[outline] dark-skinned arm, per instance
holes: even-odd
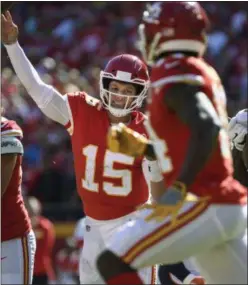
[[[2,154],[1,157],[1,197],[3,197],[3,196],[6,191],[10,181],[15,167],[17,156],[17,154]]]
[[[187,186],[191,185],[210,157],[216,145],[220,129],[220,122],[211,102],[204,93],[201,92],[199,87],[183,83],[179,83],[172,86],[167,90],[164,99],[165,104],[173,111],[174,111],[180,120],[189,127],[191,133],[187,150],[184,162],[177,180],[183,183]],[[154,152],[152,146],[149,144],[146,150],[146,154]]]
[[[23,153],[23,146],[19,138],[7,134],[3,135],[2,133],[1,140],[1,194],[2,198],[7,189],[12,177],[14,169],[15,168],[18,157],[18,155],[22,155]],[[14,127],[12,132],[16,131],[17,133],[18,131]]]
[[[171,86],[164,97],[166,105],[173,111],[174,111],[180,120],[190,128],[190,136],[186,156],[177,180],[183,183],[187,186],[191,185],[195,179],[198,173],[202,170],[212,153],[217,144],[218,137],[220,129],[220,123],[217,115],[211,102],[205,94],[201,92],[200,88],[198,86],[194,86],[187,84],[182,83]]]

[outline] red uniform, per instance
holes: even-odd
[[[132,157],[121,154],[113,153],[107,149],[106,143],[107,133],[109,129],[110,123],[106,110],[102,108],[99,101],[83,92],[68,95],[68,101],[71,112],[71,120],[67,127],[72,136],[72,145],[77,182],[77,186],[78,192],[83,202],[84,210],[87,215],[98,220],[104,220],[115,219],[135,211],[137,206],[146,202],[148,198],[148,188],[143,176],[142,167],[142,159],[135,159]],[[143,125],[144,115],[139,112],[132,112],[132,120],[128,126],[141,134],[147,134]]]
[[[36,276],[43,275],[47,275],[50,281],[51,280],[55,280],[55,273],[53,269],[51,257],[54,244],[55,240],[55,236],[53,224],[47,219],[43,217],[39,217],[38,223],[34,229],[34,231],[36,238],[37,242],[37,246],[35,258],[34,275]]]
[[[2,198],[1,210],[2,220],[1,226],[2,242],[5,241],[21,237],[23,237],[31,231],[31,225],[29,217],[25,208],[23,200],[21,191],[22,173],[22,166],[21,168],[22,160],[23,148],[20,140],[22,139],[22,131],[15,121],[8,120],[2,117],[1,128],[1,154],[18,154],[15,167],[10,181],[8,186]]]
[[[164,96],[166,96],[166,90],[173,84],[185,82],[191,84],[200,86],[201,90],[205,93],[212,103],[223,124],[227,124],[227,117],[225,109],[225,93],[218,75],[214,69],[205,62],[202,58],[178,56],[172,56],[161,61],[152,69],[152,83],[153,91],[152,104],[149,104],[148,108],[150,116],[150,128],[148,127],[151,136],[158,144],[159,159],[162,167],[167,186],[171,184],[177,177],[183,164],[188,146],[190,135],[190,129],[184,124],[180,120],[173,111],[168,108],[164,102]],[[232,178],[233,169],[228,137],[224,129],[220,133],[218,144],[206,165],[197,176],[193,184],[189,190],[199,196],[211,196],[212,203],[236,204],[242,203],[246,203],[247,195],[246,190],[237,182]]]
[[[58,265],[59,269],[66,272],[70,272],[75,274],[78,275],[79,271],[79,262],[81,250],[76,248],[76,249],[71,250],[61,249],[58,253],[56,257],[57,267]]]

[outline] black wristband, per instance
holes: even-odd
[[[156,159],[156,156],[153,145],[150,143],[149,143],[146,148],[145,152],[145,156],[149,158],[147,159],[154,160]]]

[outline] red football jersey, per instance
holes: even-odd
[[[36,251],[34,267],[34,275],[39,275],[46,274],[49,278],[49,280],[55,280],[55,274],[52,263],[52,253],[55,241],[55,236],[54,227],[52,223],[47,219],[44,217],[40,216],[38,219],[38,224],[34,227],[34,231],[36,238],[37,245],[36,246]]]
[[[59,269],[66,272],[71,272],[77,275],[79,274],[79,265],[80,259],[81,249],[75,248],[71,249],[73,248],[67,249],[60,249],[56,255],[56,264]]]
[[[198,85],[207,96],[213,104],[205,103],[209,105],[209,111],[214,107],[224,127],[228,121],[226,111],[226,100],[225,93],[218,75],[214,69],[205,62],[202,58],[190,57],[185,57],[180,55],[161,60],[153,67],[152,74],[152,97],[148,101],[148,107],[149,121],[147,125],[147,130],[151,138],[156,141],[156,149],[167,187],[177,178],[183,164],[188,146],[190,135],[190,129],[184,124],[180,120],[173,111],[168,108],[163,100],[166,95],[166,90],[173,84],[185,82],[189,84]],[[228,136],[226,130],[223,128],[220,132],[218,144],[211,157],[205,166],[197,176],[189,191],[199,196],[211,196],[213,203],[241,203],[246,201],[246,190],[237,182],[232,177],[233,168]]]
[[[148,187],[144,178],[142,168],[142,159],[134,159],[133,157],[118,153],[113,153],[107,149],[106,140],[110,125],[107,111],[101,107],[99,100],[92,97],[83,92],[77,92],[79,93],[67,95],[71,113],[71,118],[67,128],[71,136],[78,192],[82,200],[86,215],[99,220],[106,220],[118,218],[134,211],[138,205],[142,204],[147,201],[149,194]],[[142,134],[147,134],[143,124],[144,116],[141,112],[133,112],[131,121],[129,127]]]
[[[24,205],[23,198],[21,193],[22,171],[22,166],[21,168],[22,161],[23,147],[21,141],[22,135],[22,131],[15,121],[11,121],[4,118],[2,118],[1,123],[1,155],[8,154],[18,154],[15,167],[10,181],[8,186],[2,198],[1,210],[2,220],[1,227],[2,241],[10,240],[16,238],[22,237],[28,233],[31,229],[31,225],[30,220],[28,214]]]

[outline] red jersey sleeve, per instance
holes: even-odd
[[[72,93],[66,94],[67,98],[67,102],[68,106],[70,119],[66,126],[65,126],[68,131],[70,135],[73,135],[74,129],[79,121],[81,125],[82,124],[87,121],[88,116],[90,116],[90,112],[92,112],[92,108],[98,109],[102,107],[99,100],[91,96],[84,92],[74,92],[76,93]]]
[[[39,217],[39,222],[38,226],[34,230],[36,235],[37,243],[37,247],[35,261],[34,273],[37,274],[46,273],[49,277],[50,280],[55,280],[55,274],[53,268],[52,261],[51,257],[55,242],[55,232],[53,224],[47,219],[43,217]]]

